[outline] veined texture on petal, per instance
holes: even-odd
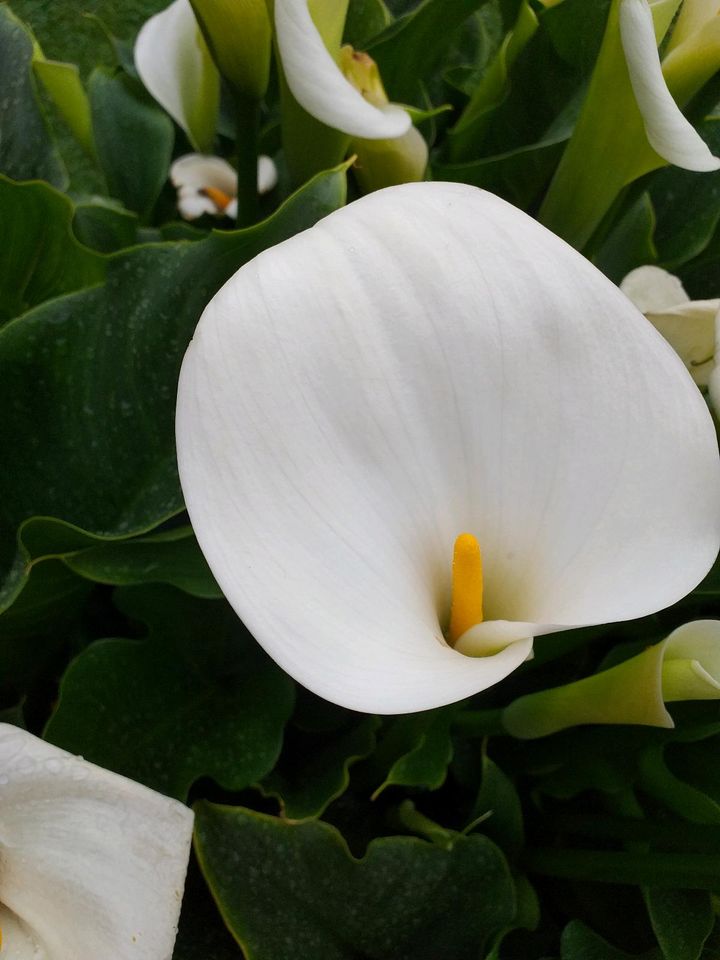
[[[647,0],[621,0],[619,15],[621,38],[633,92],[642,116],[648,141],[656,152],[666,160],[683,168],[696,171],[711,171],[720,168],[720,159],[715,157],[697,132],[681,112],[670,93],[664,79],[657,49],[652,14]]]
[[[13,958],[33,960],[171,960],[192,834],[192,812],[176,801],[69,754],[12,725],[0,724],[0,861],[0,920],[3,953]]]
[[[410,116],[400,107],[392,104],[379,108],[366,101],[360,92],[346,79],[326,48],[312,20],[306,0],[275,0],[275,20],[277,40],[286,80],[294,97],[307,112],[328,126],[352,136],[368,139],[387,139],[401,136],[410,128]]]
[[[206,152],[212,148],[219,109],[220,77],[198,25],[189,0],[175,0],[167,8],[149,19],[142,27],[136,40],[134,51],[135,64],[143,84],[151,94],[187,134],[194,147]]]
[[[654,266],[642,266],[632,271],[621,281],[620,288],[673,347],[685,363],[698,386],[706,386],[715,365],[715,344],[717,321],[720,310],[720,299],[691,301],[678,278],[661,268]]]
[[[570,626],[636,618],[673,603],[696,585],[711,565],[720,543],[720,470],[714,431],[706,406],[679,358],[620,291],[579,254],[517,209],[490,194],[462,184],[416,183],[380,190],[327,217],[312,229],[265,252],[241,269],[208,305],[184,361],[179,388],[177,426],[179,465],[185,498],[200,545],[229,600],[263,646],[295,678],[322,696],[358,710],[394,713],[425,709],[461,699],[498,681],[526,659],[532,637]],[[447,644],[453,542],[463,532],[474,534],[482,550],[484,620],[459,639],[465,652],[493,655],[465,656]]]

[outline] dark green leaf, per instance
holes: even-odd
[[[26,571],[25,588],[17,602],[0,617],[0,684],[7,684],[20,693],[24,692],[35,677],[49,665],[67,643],[70,627],[79,615],[91,589],[91,585],[71,572],[61,562],[52,560]]]
[[[663,265],[672,270],[694,258],[704,251],[712,238],[720,222],[720,172],[698,174],[672,165],[653,175],[649,183],[649,189],[657,214],[657,226],[655,237],[659,258]],[[720,114],[706,118],[696,128],[716,156],[720,150]]]
[[[445,780],[448,766],[452,758],[453,750],[450,729],[454,716],[458,709],[457,704],[401,719],[393,736],[405,739],[405,745],[389,769],[382,784],[375,790],[374,799],[388,786],[423,787],[433,789],[440,787]]]
[[[355,718],[345,729],[335,730],[324,736],[307,733],[288,727],[282,755],[274,770],[262,781],[261,788],[265,795],[277,797],[280,801],[283,815],[289,819],[298,820],[321,815],[330,802],[342,794],[349,784],[349,767],[356,761],[368,755],[375,747],[375,733],[380,721],[374,716]]]
[[[73,224],[73,230],[79,241],[94,250],[104,253],[111,253],[131,246],[136,242],[138,219],[135,214],[111,202],[96,198],[91,202],[77,203]]]
[[[108,184],[110,194],[123,202],[124,206],[145,218],[150,212],[167,178],[174,140],[174,129],[171,119],[150,98],[140,83],[123,73],[97,69],[90,78],[89,91],[97,156]]]
[[[345,169],[341,168],[318,176],[287,201],[269,220],[245,230],[216,233],[201,241],[169,243],[137,248],[109,257],[106,285],[52,300],[0,330],[0,401],[5,412],[0,429],[0,444],[4,452],[0,475],[0,568],[12,564],[16,531],[22,521],[32,516],[59,517],[97,535],[117,538],[147,531],[182,508],[175,458],[174,409],[179,365],[200,313],[211,296],[240,266],[261,251],[313,224],[345,201]],[[16,577],[22,577],[22,566],[16,566]]]
[[[661,949],[664,960],[699,960],[704,945],[714,925],[714,915],[709,894],[705,891],[691,890],[663,890],[655,888],[647,891],[646,898],[648,910],[654,931]]]
[[[500,767],[495,764],[483,749],[481,786],[470,820],[490,814],[482,823],[479,829],[501,847],[510,861],[516,858],[524,843],[524,833],[522,809],[518,794],[512,782]]]
[[[0,175],[0,208],[2,212],[0,223],[0,320],[9,319],[53,297],[100,283],[104,277],[106,268],[105,258],[80,244],[71,230],[75,210],[70,200],[47,184],[39,183],[18,184]]]
[[[196,842],[202,869],[230,929],[243,946],[249,960],[296,960],[310,957],[325,960],[398,960],[477,960],[491,935],[512,920],[515,910],[513,885],[502,854],[488,839],[477,836],[459,839],[450,851],[414,838],[388,837],[373,841],[361,861],[352,858],[339,832],[317,820],[296,825],[240,808],[222,807],[203,802],[196,805]]]
[[[118,602],[125,615],[148,624],[149,636],[143,641],[112,639],[95,642],[72,663],[61,683],[59,703],[45,730],[46,739],[97,764],[130,777],[164,793],[184,799],[196,778],[211,777],[228,790],[242,790],[272,769],[280,750],[284,725],[292,709],[294,684],[267,658],[224,602],[195,600],[169,587],[122,588]]]
[[[222,593],[210,571],[190,528],[185,527],[166,533],[138,539],[102,543],[87,549],[67,554],[63,558],[67,566],[76,573],[90,580],[113,585],[130,585],[152,583],[162,583],[174,586],[196,597],[210,599],[222,597]]]
[[[48,125],[39,105],[32,70],[33,45],[31,36],[24,26],[12,13],[5,2],[0,7],[0,110],[0,172],[16,180],[41,179],[62,187],[66,180],[66,174],[58,152],[52,140]]]
[[[561,960],[661,960],[658,951],[654,950],[641,955],[627,953],[613,946],[579,921],[571,921],[563,932],[561,942]]]
[[[454,31],[487,0],[425,0],[417,8],[395,22],[368,47],[372,57],[378,62],[384,83],[392,100],[413,102],[416,98],[418,82],[430,76],[441,60],[446,47],[452,42]]]
[[[345,24],[343,41],[350,44],[357,49],[363,49],[369,41],[377,35],[391,23],[392,17],[383,0],[350,0]]]
[[[655,227],[655,214],[649,193],[643,193],[619,219],[592,258],[594,264],[618,285],[629,272],[639,266],[657,262],[657,254],[653,238]]]

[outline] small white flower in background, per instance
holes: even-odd
[[[0,906],[1,956],[15,960],[170,960],[173,951],[192,834],[193,814],[185,805],[69,754],[16,727],[0,723]]]
[[[170,169],[170,180],[178,191],[178,208],[182,217],[189,220],[195,219],[207,213],[217,216],[237,217],[237,173],[227,161],[219,157],[199,154],[188,154],[174,161]],[[266,193],[274,188],[277,182],[277,169],[271,158],[261,154],[258,159],[258,175],[257,186],[259,195]]]
[[[621,292],[583,257],[514,206],[471,186],[436,182],[408,184],[372,193],[320,221],[315,227],[262,253],[233,276],[206,308],[184,360],[178,394],[177,440],[181,483],[197,538],[227,598],[262,645],[287,672],[322,697],[354,709],[385,714],[424,710],[464,698],[499,681],[529,657],[534,638],[566,628],[640,617],[678,601],[704,577],[720,546],[720,465],[713,425],[706,405],[674,351],[651,329]]]
[[[720,168],[720,159],[716,158],[691,124],[683,115],[668,90],[658,52],[651,8],[647,0],[621,0],[619,14],[621,39],[632,87],[644,124],[649,143],[662,158],[678,166],[695,171],[712,171]],[[704,8],[715,5],[704,2]]]
[[[148,91],[186,133],[192,145],[197,149],[205,151],[212,149],[219,110],[220,94],[220,76],[207,47],[189,0],[175,0],[169,6],[146,21],[138,34],[134,49],[135,66],[144,85]]]
[[[720,315],[720,298],[695,301],[690,300],[678,277],[659,267],[648,265],[632,270],[620,283],[620,288],[625,294],[673,347],[685,363],[698,386],[707,386],[712,372],[715,367],[715,343],[717,322]]]
[[[575,682],[519,698],[504,710],[502,720],[505,729],[517,738],[530,739],[549,735],[572,726],[591,724],[636,724],[668,728],[674,727],[674,721],[665,706],[666,702],[720,699],[720,620],[698,620],[680,626],[661,642],[648,647],[637,655],[601,672]]]
[[[275,28],[282,66],[289,87],[294,97],[307,112],[328,126],[354,137],[366,139],[385,139],[399,137],[407,133],[411,125],[410,116],[401,106],[390,103],[378,104],[365,96],[345,75],[326,48],[309,12],[307,0],[275,0]]]

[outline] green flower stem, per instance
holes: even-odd
[[[238,92],[234,92],[237,128],[237,167],[238,179],[237,198],[238,208],[237,223],[238,227],[250,226],[259,220],[259,210],[257,186],[257,179],[260,106],[258,101],[244,96]]]
[[[600,882],[658,887],[720,891],[720,855],[703,853],[645,853],[584,850],[560,850],[552,848],[528,849],[522,859],[522,866],[530,873],[572,880]],[[667,827],[671,833],[674,827]]]

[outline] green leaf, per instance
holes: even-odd
[[[698,789],[682,781],[671,772],[664,759],[664,744],[659,744],[644,751],[640,759],[640,785],[644,791],[656,798],[667,807],[686,819],[698,823],[720,825],[720,804]]]
[[[418,82],[430,76],[441,61],[446,48],[452,41],[454,31],[487,0],[424,0],[418,7],[392,24],[367,48],[378,64],[391,100],[412,102],[416,99]]]
[[[565,927],[561,940],[561,960],[660,960],[658,951],[653,950],[641,955],[627,953],[613,946],[591,930],[580,921],[574,920]]]
[[[405,742],[400,754],[393,762],[382,783],[373,794],[374,800],[389,786],[423,787],[430,789],[438,789],[445,781],[448,766],[453,757],[453,749],[450,728],[458,707],[454,704],[437,710],[402,718],[396,722],[392,737]]]
[[[467,183],[497,194],[522,209],[527,209],[535,200],[549,179],[562,152],[563,146],[570,134],[570,130],[563,128],[532,144],[470,162],[460,163],[447,163],[439,160],[432,164],[433,179]]]
[[[648,187],[657,211],[657,227],[655,237],[660,260],[668,269],[672,270],[701,254],[709,244],[720,222],[720,172],[708,173],[702,176],[676,167],[669,167],[653,175]],[[720,151],[720,115],[712,115],[696,126],[698,130],[716,156]]]
[[[17,180],[41,179],[62,187],[66,180],[66,174],[59,154],[52,140],[47,122],[38,103],[32,70],[33,38],[27,29],[12,13],[5,2],[0,7],[0,118],[0,173]]]
[[[350,0],[344,27],[343,42],[351,44],[355,49],[363,49],[371,39],[376,36],[392,22],[392,16],[383,0]]]
[[[110,194],[123,202],[124,206],[145,218],[150,213],[167,178],[174,140],[174,128],[171,120],[148,96],[139,82],[121,72],[113,72],[98,67],[90,77],[89,90],[97,155],[108,184]]]
[[[657,262],[658,257],[653,238],[655,227],[655,213],[650,195],[645,191],[616,222],[611,231],[591,258],[593,263],[618,285],[630,271],[641,265]]]
[[[522,0],[515,23],[504,39],[495,57],[483,74],[482,78],[473,91],[469,101],[458,121],[450,131],[448,140],[450,157],[453,162],[467,161],[479,153],[483,135],[486,129],[493,110],[505,99],[510,81],[509,76],[511,68],[539,26],[537,17],[526,1]]]
[[[111,201],[94,197],[92,202],[81,202],[76,205],[73,223],[73,230],[78,240],[87,247],[102,253],[110,253],[135,245],[137,238],[138,216]]]
[[[136,248],[110,257],[105,285],[55,299],[0,329],[0,401],[5,412],[0,428],[4,467],[0,469],[0,570],[13,563],[16,530],[22,521],[33,516],[56,517],[98,536],[123,537],[145,532],[183,508],[175,461],[174,411],[177,380],[182,357],[204,306],[217,289],[243,264],[263,250],[312,225],[345,201],[345,167],[318,175],[267,220],[250,229],[213,234],[197,242],[165,243]],[[21,563],[7,592],[17,593],[24,569]]]
[[[127,616],[146,623],[149,632],[146,640],[107,639],[92,644],[74,660],[62,679],[59,702],[44,734],[50,742],[179,799],[185,799],[195,779],[212,776],[223,788],[240,791],[272,770],[280,750],[284,725],[292,710],[294,695],[293,682],[270,661],[242,626],[225,602],[196,600],[167,586],[124,588],[118,594],[118,605]]]
[[[483,820],[481,827],[483,833],[491,838],[504,852],[511,861],[516,858],[524,844],[524,831],[522,810],[519,796],[512,782],[504,771],[491,760],[483,748],[482,761],[482,779],[479,793],[469,819],[472,821],[489,813],[490,816]]]
[[[132,540],[105,542],[93,547],[63,556],[64,561],[69,568],[81,576],[94,581],[114,585],[135,585],[153,583],[168,584],[198,598],[219,599],[223,596],[189,526],[164,533]]]
[[[51,664],[66,645],[72,624],[78,618],[90,592],[91,585],[71,572],[60,561],[50,561],[37,568],[32,568],[26,574],[24,591],[11,610],[5,612],[0,619],[0,684],[8,684],[19,693],[24,693],[37,676]]]
[[[224,918],[250,960],[296,960],[300,957],[327,960],[437,960],[440,956],[460,960],[477,960],[491,935],[512,920],[515,910],[513,884],[502,855],[486,837],[459,838],[450,851],[414,838],[388,837],[371,841],[364,858],[353,860],[340,833],[317,820],[295,825],[248,810],[201,802],[196,805],[196,846],[201,866]]]
[[[371,753],[375,745],[375,732],[381,722],[375,716],[352,717],[350,724],[339,730],[335,729],[324,736],[304,732],[288,726],[282,755],[276,767],[260,784],[263,795],[276,797],[280,800],[283,816],[295,820],[320,816],[332,800],[342,795],[349,784],[349,768],[355,762]]]
[[[70,200],[47,184],[39,183],[18,184],[0,175],[0,207],[2,214],[0,225],[0,320],[9,319],[53,297],[99,283],[103,280],[106,269],[105,259],[78,242],[71,228],[75,210]]]
[[[649,889],[646,893],[646,901],[654,932],[660,945],[664,960],[699,960],[705,943],[713,928],[714,922],[714,915],[709,894],[705,891]]]
[[[89,101],[81,81],[78,68],[75,64],[46,59],[37,46],[33,63],[33,70],[57,108],[65,122],[75,137],[90,157],[94,157],[94,145]]]

